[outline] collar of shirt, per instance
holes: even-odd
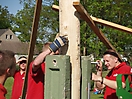
[[[0,90],[5,94],[7,94],[7,90],[5,88],[1,83],[0,86]]]
[[[123,61],[122,63],[115,67],[114,69],[117,69],[124,65],[126,65],[125,61],[124,63]]]

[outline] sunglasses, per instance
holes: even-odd
[[[20,60],[20,64],[24,63],[28,63],[27,62],[26,60],[22,60],[21,62]]]

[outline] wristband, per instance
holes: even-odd
[[[59,36],[60,37],[56,38],[54,42],[49,45],[49,49],[53,52],[55,53],[58,49],[66,44],[66,38]]]
[[[57,45],[53,42],[53,43],[49,45],[49,49],[53,52],[55,52],[59,49]]]

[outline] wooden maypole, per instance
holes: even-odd
[[[72,77],[71,90],[72,88],[71,97],[73,99],[80,99],[80,23],[79,19],[75,16],[76,9],[73,6],[73,1],[79,2],[79,0],[59,0],[59,23],[60,35],[68,35],[69,44],[68,45],[68,49],[66,54],[70,56],[70,59],[72,67],[72,75],[71,79]],[[63,47],[62,49],[62,54],[63,52]]]

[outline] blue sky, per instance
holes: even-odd
[[[22,9],[23,7],[19,2],[19,0],[0,0],[0,5],[2,5],[2,7],[7,6],[8,8],[8,12],[9,10],[10,14],[14,14],[14,16],[17,12],[17,11]]]

